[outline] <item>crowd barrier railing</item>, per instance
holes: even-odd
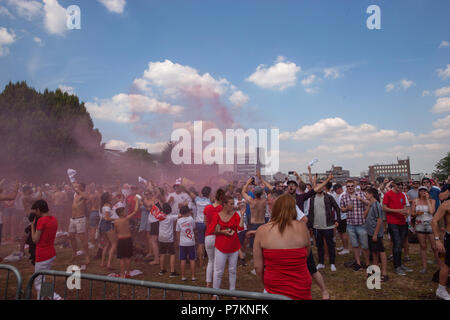
[[[2,270],[6,270],[6,278],[4,279],[5,287],[0,289],[4,289],[4,300],[8,300],[8,292],[10,281],[10,277],[11,273],[14,274],[16,281],[16,286],[15,299],[17,300],[21,299],[22,289],[22,277],[20,273],[16,267],[10,265],[0,264],[0,286],[4,285],[3,284]]]

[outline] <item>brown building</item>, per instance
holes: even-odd
[[[386,178],[399,178],[405,181],[411,179],[410,162],[409,156],[406,160],[401,160],[397,159],[398,164],[381,164],[383,165],[376,164],[369,167],[369,177],[371,181],[375,181],[376,179],[381,177]]]
[[[345,182],[349,177],[350,179],[350,171],[348,170],[343,170],[343,168],[339,166],[334,166],[333,164],[331,170],[327,171],[326,172],[327,177],[331,172],[333,175],[333,181],[341,183],[345,183]]]

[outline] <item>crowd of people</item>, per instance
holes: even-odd
[[[172,185],[143,179],[136,185],[123,184],[103,185],[93,183],[86,185],[80,182],[38,186],[0,181],[0,244],[2,238],[18,242],[23,253],[28,244],[28,253],[36,271],[51,268],[56,255],[54,244],[57,232],[68,232],[73,262],[82,250],[84,264],[88,265],[92,259],[101,259],[101,266],[112,271],[114,259],[120,260],[120,277],[130,277],[132,257],[140,254],[150,265],[159,265],[161,278],[168,272],[170,278],[178,277],[187,282],[186,265],[189,260],[191,281],[197,281],[196,272],[197,268],[206,268],[206,286],[219,290],[228,261],[229,289],[235,291],[238,265],[253,265],[252,273],[260,279],[267,293],[284,295],[294,299],[311,299],[311,287],[313,282],[319,287],[323,299],[331,299],[320,269],[329,268],[332,273],[337,270],[336,255],[352,255],[352,259],[345,263],[345,267],[358,271],[367,269],[369,265],[380,265],[382,283],[389,281],[388,264],[391,260],[397,277],[414,271],[407,266],[409,259],[409,237],[416,236],[420,247],[421,274],[427,272],[429,245],[434,255],[433,263],[439,266],[439,283],[435,296],[449,301],[450,296],[446,289],[450,259],[450,178],[441,184],[427,178],[417,181],[403,181],[399,179],[386,179],[382,182],[348,179],[344,183],[334,182],[331,174],[325,179],[317,179],[309,166],[309,182],[304,182],[296,172],[284,181],[267,182],[259,173],[245,181],[234,181],[222,186],[187,187],[180,178]],[[392,255],[385,247],[385,238],[390,239]],[[176,270],[176,252],[180,260],[180,275]],[[35,281],[36,290],[40,288],[40,281]],[[337,247],[337,238],[342,245]],[[167,272],[166,255],[169,261]],[[324,264],[327,256],[329,265]],[[55,293],[55,299],[61,298]]]

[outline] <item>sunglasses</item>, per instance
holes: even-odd
[[[353,185],[348,185],[345,187],[349,188],[353,188],[355,186]]]

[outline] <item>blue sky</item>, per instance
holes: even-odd
[[[372,164],[395,162],[397,157],[410,156],[413,172],[432,172],[435,163],[449,151],[450,115],[450,1],[219,1],[69,0],[0,0],[0,88],[10,81],[26,81],[38,90],[62,88],[78,95],[86,105],[109,147],[141,146],[155,152],[169,138],[173,128],[189,121],[204,120],[220,127],[229,124],[215,114],[217,106],[225,108],[235,124],[247,128],[279,128],[282,134],[280,163],[282,171],[295,170],[305,172],[307,162],[315,157],[320,158],[316,169],[323,172],[333,164],[349,168],[354,176]],[[67,30],[61,9],[73,4],[81,8],[81,30]],[[374,3],[381,8],[381,30],[368,30],[366,8]]]

